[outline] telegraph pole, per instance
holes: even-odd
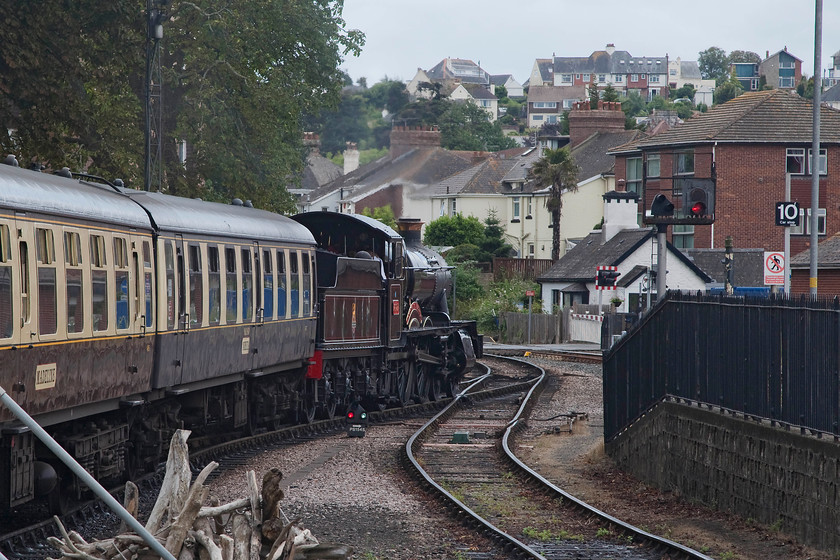
[[[162,24],[166,17],[163,9],[169,0],[147,0],[146,80],[145,85],[145,156],[144,187],[146,191],[160,191],[162,183],[162,103],[161,81],[160,42],[163,37],[163,29]]]
[[[822,0],[815,0],[815,40],[814,73],[813,118],[813,138],[811,156],[809,163],[812,181],[811,192],[810,241],[810,297],[815,298],[818,292],[817,286],[818,278],[818,249],[819,233],[818,229],[819,217],[819,182],[820,172],[819,157],[820,135],[821,70],[822,8],[823,4]]]

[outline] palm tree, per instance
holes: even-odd
[[[528,178],[534,181],[537,187],[551,187],[547,207],[552,217],[553,230],[552,235],[552,251],[551,256],[552,260],[558,260],[560,256],[560,234],[559,227],[562,210],[562,195],[564,191],[573,192],[578,191],[577,180],[580,169],[571,155],[570,151],[567,147],[559,149],[546,149],[542,157],[535,162],[528,172]]]

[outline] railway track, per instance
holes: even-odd
[[[525,380],[493,382],[489,374],[481,383],[495,385],[480,402],[472,393],[473,385],[467,388],[409,439],[405,447],[405,460],[417,478],[470,525],[498,544],[495,556],[540,559],[587,558],[611,558],[617,560],[658,560],[664,557],[672,559],[711,560],[708,556],[672,541],[653,535],[606,514],[577,499],[542,477],[516,457],[514,440],[541,394],[546,372],[537,366],[530,366],[540,373]]]
[[[506,347],[496,348],[488,347],[485,356],[522,357],[536,359],[544,359],[554,361],[561,361],[585,363],[601,363],[603,354],[599,351],[571,350],[554,350],[541,348],[511,347]]]
[[[333,419],[286,427],[195,449],[200,441],[209,441],[209,438],[191,438],[190,461],[193,471],[197,473],[211,461],[217,461],[221,465],[211,474],[210,481],[228,471],[239,468],[253,457],[267,450],[296,444],[327,435],[338,433],[346,429],[345,419],[341,416]],[[8,517],[0,517],[0,558],[42,559],[56,551],[47,544],[47,536],[59,536],[57,525],[47,513],[46,504],[28,504],[25,508],[16,511]],[[116,532],[120,522],[119,518],[100,501],[94,499],[76,504],[69,513],[60,517],[63,525],[69,530],[75,530],[87,538],[104,538]],[[399,419],[426,418],[439,410],[453,399],[446,399],[377,411],[369,411],[371,424],[384,423]],[[147,474],[134,480],[145,503],[141,503],[140,514],[149,513],[144,508],[150,509],[158,493],[165,465],[161,464],[156,472]],[[111,494],[121,503],[123,499],[123,486],[110,489]],[[476,375],[472,373],[466,376],[467,381]]]

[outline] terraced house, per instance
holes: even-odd
[[[805,250],[809,242],[809,217],[813,211],[818,214],[820,239],[840,231],[840,112],[823,106],[821,120],[821,145],[815,165],[811,163],[813,103],[788,91],[776,89],[745,93],[663,133],[637,140],[610,150],[616,157],[616,182],[625,182],[627,190],[641,193],[645,184],[645,199],[639,204],[649,212],[654,192],[668,193],[678,206],[684,185],[692,185],[703,179],[716,178],[715,222],[710,225],[684,225],[669,227],[669,237],[677,248],[721,248],[727,236],[732,236],[736,247],[782,251],[784,244],[784,228],[775,225],[775,203],[785,200],[786,175],[790,174],[791,200],[800,203],[800,226],[791,229],[791,256]],[[819,208],[811,208],[811,181],[813,172],[820,173]]]

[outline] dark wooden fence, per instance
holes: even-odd
[[[760,299],[670,293],[638,321],[632,329],[605,352],[603,365],[605,440],[610,441],[630,424],[667,396],[698,402],[818,433],[840,434],[840,301],[774,297]]]
[[[531,313],[530,344],[549,344],[562,342],[564,338],[564,333],[568,332],[568,313],[554,314],[555,315]],[[503,342],[514,344],[528,344],[529,315],[527,313],[505,312],[504,316]]]
[[[493,258],[493,265],[494,281],[500,281],[515,278],[521,278],[527,280],[534,280],[551,267],[554,262],[550,259],[509,258]]]

